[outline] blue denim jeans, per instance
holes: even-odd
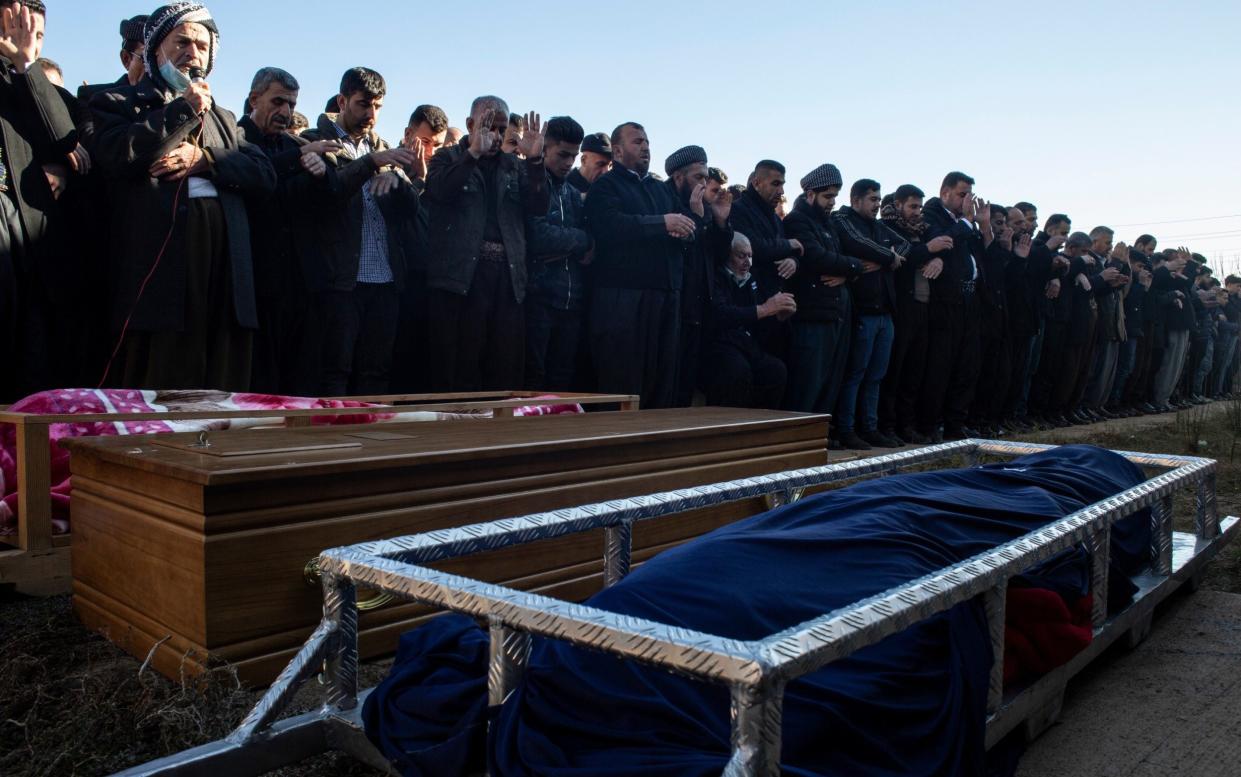
[[[860,416],[858,427],[866,431],[875,431],[878,423],[878,406],[880,385],[887,369],[895,332],[892,317],[888,315],[859,315],[854,321],[847,368],[838,403],[836,420],[838,431],[843,434],[854,429],[856,415]],[[855,412],[860,405],[860,412]]]

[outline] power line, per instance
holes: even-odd
[[[1150,226],[1172,224],[1235,218],[1241,218],[1241,214],[1229,214],[1225,215],[1186,219],[1149,222],[1143,222],[1112,225],[1116,227]]]
[[[1241,235],[1241,230],[1224,231],[1203,233],[1172,235],[1163,235],[1157,236],[1158,240],[1162,242],[1166,242],[1170,240],[1187,238],[1212,239]]]

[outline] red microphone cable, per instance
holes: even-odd
[[[148,284],[163,258],[176,227],[177,209],[181,194],[185,187],[190,176],[186,175],[181,178],[175,191],[171,211],[171,222],[167,233],[151,267],[141,283],[136,297],[127,315],[114,348],[107,362],[102,376],[96,388],[103,388],[115,359],[123,345],[134,312],[146,289]],[[205,118],[200,115],[202,121],[194,144],[201,147],[201,140],[205,127]]]

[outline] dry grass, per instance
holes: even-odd
[[[0,600],[0,668],[4,691],[0,696],[0,775],[104,775],[220,738],[237,725],[259,696],[257,692],[241,688],[234,672],[227,667],[215,668],[203,681],[171,682],[78,623],[67,596],[36,599],[11,596]],[[284,775],[368,775],[377,773],[343,757],[329,755],[276,773]],[[316,705],[317,689],[307,685],[293,711],[305,711]],[[387,666],[372,666],[364,674],[364,682],[377,683]]]

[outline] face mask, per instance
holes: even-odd
[[[189,77],[176,68],[170,61],[166,61],[159,66],[159,71],[162,78],[177,94],[181,94],[188,88],[191,83]]]

